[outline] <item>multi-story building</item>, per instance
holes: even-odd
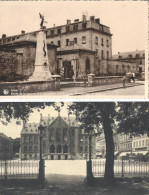
[[[59,75],[61,69],[64,68],[64,77],[68,78],[72,77],[72,69],[73,67],[74,77],[77,78],[81,78],[85,76],[90,73],[95,73],[96,75],[105,74],[107,73],[108,60],[112,59],[112,42],[110,28],[100,23],[100,19],[93,16],[92,15],[88,21],[85,15],[83,15],[82,20],[76,19],[72,23],[69,19],[65,25],[57,26],[50,28],[45,29],[48,44],[58,45],[59,47],[57,50],[57,57],[58,59],[57,66],[54,62],[55,69]],[[22,42],[26,41],[30,49],[30,44],[35,42],[35,38],[39,30],[32,32],[26,34],[24,30],[20,35],[11,36],[7,37],[5,33],[0,40],[0,46],[6,49],[11,46],[11,49],[14,48],[14,44]],[[32,65],[34,60],[27,65],[32,67]],[[32,56],[32,50],[30,55],[34,58],[34,50]],[[21,53],[17,52],[19,56],[22,55],[22,48]],[[27,37],[24,41],[23,37]]]
[[[21,134],[21,154],[20,158],[23,159],[39,159],[40,148],[39,147],[40,143],[38,126],[41,125],[43,126],[45,131],[44,132],[42,139],[42,148],[43,158],[51,160],[56,160],[79,159],[87,159],[89,150],[88,135],[83,131],[85,130],[80,129],[79,125],[74,118],[67,116],[69,117],[61,117],[60,114],[57,118],[48,116],[46,117],[41,115],[40,122],[38,123],[27,123],[23,125],[23,128]],[[93,136],[92,141],[92,158],[95,158],[95,145],[96,141],[95,140],[95,136]]]
[[[118,54],[112,56],[112,60],[116,63],[117,61],[117,66],[116,68],[118,72],[126,73],[127,72],[138,72],[140,73],[145,72],[145,50],[140,50],[142,51],[137,50],[136,51],[128,52],[124,52],[122,53],[118,52]]]
[[[13,140],[5,135],[6,134],[0,133],[0,160],[5,160],[12,159],[13,157]]]

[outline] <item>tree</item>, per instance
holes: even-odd
[[[72,110],[76,112],[76,114],[77,120],[81,122],[81,128],[84,128],[86,132],[93,131],[91,130],[95,129],[96,127],[100,133],[103,131],[105,136],[106,146],[106,159],[104,179],[105,183],[109,185],[113,183],[114,181],[114,147],[113,134],[113,130],[117,130],[118,133],[139,133],[143,134],[144,133],[148,133],[149,117],[148,113],[149,107],[149,102],[144,103],[140,102],[123,102],[119,103],[115,102],[77,102],[70,106],[70,110]]]
[[[72,110],[76,112],[77,120],[81,122],[81,128],[82,128],[87,132],[95,130],[93,129],[98,129],[99,134],[100,133],[104,130],[106,145],[106,159],[105,172],[104,177],[105,183],[110,184],[112,184],[114,181],[114,168],[113,170],[114,164],[114,147],[113,134],[112,127],[114,124],[114,119],[116,115],[117,114],[115,110],[116,104],[113,102],[81,102],[77,103],[74,103],[74,104],[70,106],[70,110]]]
[[[59,110],[61,105],[62,107],[63,105],[63,103],[60,103],[59,107],[56,103],[52,102],[1,102],[0,105],[0,115],[1,121],[4,125],[8,125],[6,124],[11,121],[12,118],[17,119],[19,120],[16,122],[19,126],[21,120],[26,122],[28,119],[31,113],[33,113],[35,109],[40,112],[40,109],[44,109],[47,106],[52,106],[57,110]]]

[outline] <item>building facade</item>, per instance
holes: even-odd
[[[122,63],[118,64],[118,68],[116,69],[120,69],[123,72],[125,68],[125,63],[126,65],[127,71],[130,72],[138,72],[140,73],[145,72],[145,50],[135,50],[137,51],[127,52],[121,52],[123,53],[118,52],[118,54],[112,56],[112,60],[118,63],[120,62]],[[123,65],[121,68],[121,64]]]
[[[13,140],[5,135],[6,134],[0,133],[0,160],[8,160],[13,158]]]
[[[88,136],[79,126],[75,119],[70,117],[61,117],[60,115],[57,117],[45,117],[41,115],[40,122],[38,123],[28,123],[24,124],[21,134],[21,153],[20,158],[23,159],[39,159],[40,152],[40,148],[39,129],[38,131],[39,124],[43,126],[45,131],[44,132],[42,139],[42,149],[43,157],[44,159],[55,160],[79,159],[87,159],[89,150],[88,145]],[[95,158],[96,154],[95,153],[95,146],[96,140],[95,136],[93,136],[92,141],[92,158]]]

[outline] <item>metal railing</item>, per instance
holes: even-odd
[[[114,163],[114,173],[115,177],[136,177],[140,176],[143,177],[148,176],[149,172],[149,162],[139,162],[135,161],[119,160],[115,160]],[[94,177],[102,177],[104,176],[105,168],[105,160],[92,160],[92,169]]]
[[[33,161],[32,159],[31,161],[27,160],[9,160],[5,161],[0,161],[0,179],[12,179],[27,178],[25,179],[32,178],[36,178],[38,177],[39,167],[39,161],[35,160]]]

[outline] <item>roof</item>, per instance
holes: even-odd
[[[13,138],[10,138],[3,133],[0,133],[0,138],[5,138],[3,139],[11,140]]]
[[[22,129],[21,135],[22,134],[38,134],[38,131],[39,123],[26,123]],[[41,125],[46,127],[52,124],[58,117],[52,117],[46,116],[42,116],[42,120],[40,122]],[[71,127],[78,127],[79,125],[75,118],[76,117],[61,117],[60,115],[60,118],[66,122],[68,126],[69,125]]]
[[[19,43],[27,42],[34,43],[36,44],[37,40],[37,37],[32,35],[28,33],[28,34],[23,35],[17,39],[16,39],[13,41],[7,42],[9,43],[1,44],[4,45],[11,45]],[[49,46],[58,47],[58,46],[48,42],[47,40],[47,45]]]
[[[66,47],[61,47],[57,48],[58,55],[59,54],[68,52],[66,53],[74,52],[72,53],[76,52],[81,51],[92,53],[96,53],[97,52],[87,49],[85,49],[87,48],[81,45],[82,44],[78,44],[74,43],[76,44],[71,44]]]
[[[127,52],[121,52],[123,53],[119,52],[117,52],[119,53],[114,55],[113,54],[112,59],[123,59],[130,58],[129,55],[132,55],[131,59],[132,58],[136,58],[136,54],[139,54],[139,58],[140,57],[145,57],[145,50],[135,50],[137,51]],[[118,57],[121,56],[121,58]],[[144,53],[144,56],[143,55]]]
[[[21,134],[38,134],[38,129],[39,123],[26,123],[23,127]]]

